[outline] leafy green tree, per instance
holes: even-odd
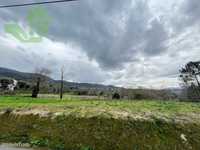
[[[195,99],[199,99],[200,97],[200,80],[199,82],[200,76],[200,61],[196,61],[198,62],[190,62],[186,64],[182,69],[181,67],[180,74],[181,74],[180,77],[183,82],[182,82],[184,87],[188,89],[187,90],[188,95],[187,93],[188,98]]]

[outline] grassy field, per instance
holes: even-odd
[[[8,108],[20,110],[34,109],[38,109],[38,112],[46,110],[52,112],[74,112],[78,113],[82,115],[95,115],[101,113],[106,115],[107,112],[108,116],[110,114],[118,115],[120,117],[127,115],[133,115],[137,114],[151,116],[157,116],[161,115],[171,117],[176,116],[187,116],[191,115],[197,117],[199,116],[200,112],[200,103],[177,102],[173,101],[165,101],[148,100],[150,101],[144,100],[137,101],[119,100],[100,100],[96,99],[96,100],[87,99],[81,100],[81,98],[77,97],[65,96],[64,100],[59,100],[58,98],[46,97],[43,94],[42,98],[33,99],[29,97],[21,96],[0,96],[0,110],[4,110]]]
[[[153,150],[170,150],[174,149],[181,150],[197,150],[200,146],[200,103],[192,103],[176,102],[170,101],[166,102],[153,100],[130,101],[126,100],[121,101],[119,100],[113,101],[115,100],[82,99],[79,97],[67,96],[61,101],[56,96],[42,95],[41,98],[35,99],[23,96],[0,96],[0,142],[23,143],[28,143],[33,146],[46,147],[50,148],[53,150]]]

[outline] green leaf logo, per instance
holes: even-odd
[[[25,31],[19,24],[15,23],[5,24],[4,29],[5,27],[5,32],[12,35],[13,37],[22,42],[30,43],[34,43],[41,42],[42,40],[42,36],[46,36],[48,32],[51,19],[48,14],[46,10],[41,7],[33,7],[35,8],[31,8],[27,16],[27,22],[30,28],[30,31]],[[36,33],[38,34],[33,34]]]

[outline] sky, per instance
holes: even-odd
[[[200,45],[200,5],[199,0],[104,0],[81,0],[72,2],[55,4],[50,4],[41,6],[47,12],[51,19],[49,27],[48,33],[44,35],[40,34],[36,29],[27,22],[27,17],[32,7],[0,8],[0,67],[5,67],[25,72],[33,72],[38,68],[49,68],[52,72],[51,77],[57,79],[60,77],[60,70],[64,65],[65,75],[65,79],[69,81],[89,83],[96,83],[110,85],[121,86],[129,88],[168,88],[179,87],[180,81],[178,77],[180,68],[190,61],[198,61],[200,57],[199,49]],[[33,42],[25,43],[17,39],[5,31],[5,25],[11,23],[16,23],[25,31],[34,31],[34,35],[42,36],[42,41],[37,43]],[[1,0],[0,5],[19,4],[19,0]],[[39,2],[44,0],[20,0],[20,3],[35,2]]]

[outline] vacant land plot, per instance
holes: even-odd
[[[56,98],[45,98],[33,99],[29,97],[17,96],[0,96],[0,123],[0,141],[7,142],[28,143],[33,146],[48,147],[57,150],[78,150],[82,149],[107,150],[147,150],[151,149],[158,150],[169,150],[167,149],[187,150],[192,149],[197,150],[200,146],[200,103],[167,102],[159,101],[132,101],[94,100],[90,100],[67,96],[62,101]]]
[[[34,110],[38,109],[38,113],[46,111],[55,112],[76,112],[83,115],[97,115],[102,112],[103,113],[112,113],[120,116],[120,113],[124,118],[123,114],[132,115],[138,114],[143,115],[149,115],[153,116],[162,115],[167,117],[180,116],[196,115],[197,118],[200,113],[200,103],[187,103],[181,102],[165,101],[167,102],[161,101],[157,101],[149,100],[151,101],[144,100],[136,101],[132,101],[122,100],[124,101],[116,100],[86,100],[88,99],[81,100],[80,98],[67,96],[64,100],[60,100],[57,98],[42,98],[34,99],[29,97],[19,96],[0,96],[0,110],[4,110],[8,108],[20,111]]]

